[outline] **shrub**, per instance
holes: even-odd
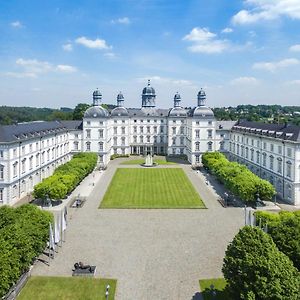
[[[53,222],[53,216],[48,212],[42,211],[35,206],[28,204],[15,208],[4,206],[0,208],[0,213],[1,219],[8,220],[8,222],[0,227],[0,297],[6,294],[12,285],[18,280],[19,276],[29,268],[34,258],[38,256],[45,247],[48,239],[49,229],[49,222]]]
[[[48,196],[52,199],[56,200],[65,198],[67,194],[74,190],[77,185],[95,168],[97,161],[97,154],[93,153],[80,153],[74,155],[72,159],[67,163],[58,167],[53,174],[53,175],[45,179],[34,187],[34,197],[44,199]]]
[[[202,162],[205,168],[208,168],[225,186],[230,191],[241,199],[246,202],[255,202],[257,197],[257,196],[264,200],[271,200],[275,193],[274,187],[267,181],[260,178],[249,170],[248,171],[247,167],[236,162],[230,162],[222,153],[216,152],[208,152],[202,155]]]
[[[130,155],[126,154],[114,154],[110,156],[110,159],[113,160],[117,158],[121,158],[130,157]]]
[[[232,242],[227,248],[222,269],[224,276],[228,283],[228,289],[233,299],[258,299],[265,300],[270,299],[293,300],[299,299],[300,281],[299,273],[287,256],[279,251],[269,235],[265,233],[260,229],[256,227],[245,226],[235,237]]]

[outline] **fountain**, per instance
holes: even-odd
[[[148,154],[147,155],[145,158],[145,162],[142,164],[142,166],[147,167],[153,167],[157,165],[157,163],[153,162],[153,158],[152,155]]]

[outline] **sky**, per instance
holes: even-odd
[[[241,104],[265,104],[300,105],[300,0],[145,0],[46,0],[12,0],[8,1],[0,0],[0,105],[47,107],[74,107],[79,102],[92,103],[92,93],[97,87],[102,93],[104,103],[116,104],[116,96],[121,90],[125,98],[125,107],[141,107],[141,91],[149,78],[157,93],[156,106],[164,108],[172,107],[174,94],[180,92],[182,100],[182,107],[197,106],[197,93],[201,87],[207,92],[207,105],[211,107],[234,106]]]

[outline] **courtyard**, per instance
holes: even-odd
[[[197,192],[184,172],[181,168],[118,168],[101,203],[100,208],[203,208],[205,207]]]
[[[123,168],[128,169],[129,165],[122,165],[123,159],[116,159],[109,164],[108,168],[97,180],[93,189],[83,207],[79,209],[69,209],[68,217],[69,221],[66,236],[66,241],[48,266],[40,262],[35,265],[31,274],[41,276],[70,276],[74,262],[79,261],[97,266],[96,277],[117,279],[116,299],[127,300],[143,299],[174,300],[199,299],[199,279],[212,278],[217,278],[222,276],[221,270],[225,249],[243,223],[243,211],[239,208],[223,208],[217,201],[217,195],[213,186],[207,186],[203,175],[193,171],[189,165],[161,166],[156,168],[180,168],[192,185],[199,197],[205,203],[206,209],[99,209],[99,199],[103,198],[117,169]],[[88,180],[93,181],[92,175]]]

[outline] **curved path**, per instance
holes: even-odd
[[[201,173],[192,170],[189,165],[176,165],[182,167],[206,204],[207,209],[98,209],[99,204],[117,167],[134,167],[118,164],[125,159],[116,159],[109,164],[108,168],[100,177],[98,173],[94,178],[91,174],[76,192],[85,191],[87,185],[93,186],[93,180],[98,179],[83,208],[77,209],[69,209],[69,222],[66,235],[66,240],[49,266],[39,262],[33,267],[32,275],[70,276],[73,263],[79,261],[97,266],[97,276],[118,279],[116,299],[123,300],[181,300],[202,299],[199,295],[199,279],[204,278],[221,277],[222,261],[226,247],[243,223],[243,212],[241,208],[223,208],[217,201],[217,196],[212,186],[207,186]],[[161,167],[175,167],[170,164]]]

